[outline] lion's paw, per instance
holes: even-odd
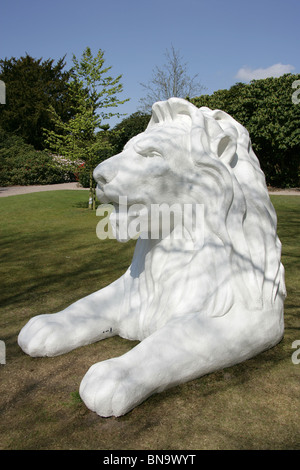
[[[145,398],[140,385],[134,376],[132,377],[129,369],[120,357],[97,363],[90,368],[84,377],[81,383],[79,392],[82,399],[88,408],[103,417],[115,416],[117,417],[125,414],[141,402]]]
[[[23,327],[18,336],[18,344],[24,352],[33,357],[50,356],[55,356],[63,353],[67,351],[66,338],[66,333],[64,328],[60,321],[56,318],[54,314],[47,314],[34,317]]]

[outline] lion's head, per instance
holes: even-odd
[[[200,309],[204,306],[211,316],[224,315],[235,302],[242,302],[249,310],[262,308],[263,304],[273,305],[278,294],[285,296],[283,268],[280,262],[281,245],[276,233],[276,215],[268,194],[264,175],[253,151],[247,130],[225,112],[204,107],[199,109],[187,101],[175,98],[153,104],[152,117],[146,130],[129,141],[121,153],[101,163],[93,173],[98,184],[97,195],[101,202],[112,202],[118,208],[119,196],[126,196],[128,205],[137,204],[149,208],[151,204],[204,204],[204,241],[202,246],[192,254],[181,256],[183,266],[176,266],[177,274],[181,270],[181,294],[197,289],[196,304]],[[175,268],[171,268],[169,279],[176,277]],[[184,253],[184,243],[178,250]],[[170,281],[170,289],[175,285]]]

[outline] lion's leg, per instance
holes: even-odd
[[[92,366],[83,379],[80,388],[80,395],[88,408],[105,417],[113,415],[118,416],[125,414],[154,393],[162,391],[177,384],[185,382],[222,368],[228,367],[247,359],[272,346],[278,342],[282,335],[278,319],[263,332],[259,313],[248,325],[235,315],[233,317],[229,314],[216,318],[200,317],[198,313],[195,317],[189,315],[171,322],[144,340],[138,345],[123,356],[98,363]]]
[[[18,342],[23,351],[33,357],[40,356],[54,356],[65,353],[78,347],[95,342],[110,336],[118,334],[118,323],[122,301],[124,293],[124,287],[123,276],[110,285],[90,295],[79,300],[60,312],[53,314],[47,314],[35,316],[24,326],[19,335]]]

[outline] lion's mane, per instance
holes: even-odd
[[[147,129],[175,122],[181,122],[189,131],[189,147],[181,158],[187,158],[189,154],[194,164],[193,173],[183,171],[182,178],[183,184],[193,197],[193,201],[204,205],[205,223],[204,243],[201,249],[186,255],[174,270],[174,259],[168,276],[168,256],[166,248],[165,253],[166,260],[159,275],[155,271],[154,261],[148,268],[140,297],[142,302],[148,303],[150,310],[162,310],[170,298],[175,296],[173,278],[180,273],[182,279],[179,284],[178,303],[189,306],[188,297],[198,292],[197,311],[204,311],[211,316],[221,316],[227,313],[234,304],[239,303],[249,311],[272,307],[278,295],[285,297],[284,270],[280,261],[281,245],[276,233],[277,221],[276,214],[268,194],[265,178],[257,158],[252,148],[248,131],[230,116],[221,110],[211,110],[205,107],[199,108],[184,100],[171,98],[167,101],[156,103],[153,107],[152,116]],[[163,313],[164,322],[172,315]],[[142,248],[138,247],[139,255]]]

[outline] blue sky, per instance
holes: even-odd
[[[165,51],[173,45],[183,58],[190,76],[198,75],[198,79],[206,88],[205,93],[212,94],[215,90],[228,88],[238,81],[248,81],[253,78],[263,78],[288,72],[300,74],[300,4],[299,0],[115,0],[0,0],[0,58],[19,57],[27,53],[36,58],[57,60],[66,54],[67,67],[71,66],[73,53],[79,58],[87,45],[95,53],[100,49],[105,51],[105,64],[112,66],[111,75],[116,76],[121,74],[124,91],[120,98],[130,98],[129,102],[120,107],[119,111],[129,115],[137,110],[144,91],[140,83],[146,83],[151,79],[153,67],[165,64]]]

